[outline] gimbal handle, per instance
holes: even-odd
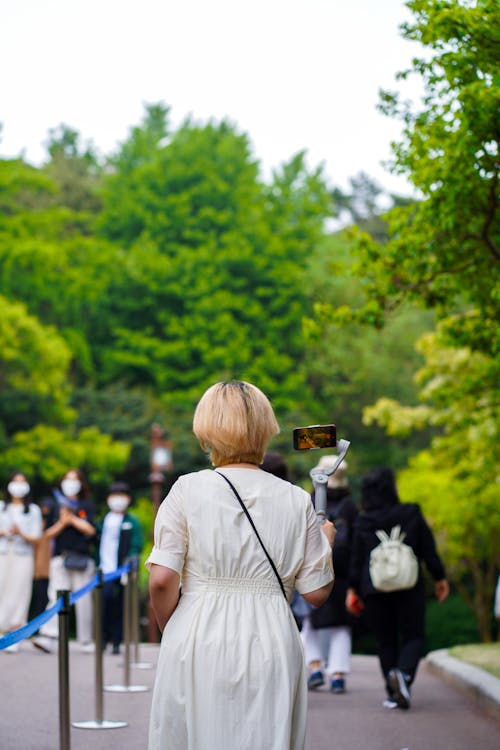
[[[337,442],[337,447],[339,453],[335,462],[332,466],[327,469],[323,469],[313,468],[310,473],[315,490],[315,505],[316,513],[321,523],[326,519],[327,493],[327,487],[328,477],[334,473],[340,466],[350,446],[350,442],[341,438]]]

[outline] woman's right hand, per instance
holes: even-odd
[[[337,531],[333,523],[326,519],[321,525],[321,530],[326,536],[331,547],[333,548],[334,540]]]

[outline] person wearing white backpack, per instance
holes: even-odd
[[[361,511],[355,523],[350,566],[349,583],[346,599],[346,608],[354,615],[364,605],[367,620],[375,636],[380,664],[385,681],[387,696],[384,707],[406,709],[410,708],[410,687],[414,680],[419,662],[425,648],[425,588],[421,562],[425,565],[435,582],[435,595],[440,603],[448,597],[449,589],[443,564],[437,552],[433,535],[417,504],[400,503],[393,472],[389,467],[375,467],[362,478],[361,493]]]

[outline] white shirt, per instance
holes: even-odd
[[[36,504],[30,503],[28,513],[24,513],[24,504],[11,502],[7,504],[0,500],[0,528],[9,532],[13,525],[17,525],[24,534],[37,538],[40,538],[42,534],[42,517],[40,509]],[[33,545],[25,540],[18,534],[7,536],[0,536],[0,553],[6,553],[10,543],[13,549],[16,554],[24,554],[33,555]]]
[[[121,525],[124,517],[122,513],[118,513],[110,511],[105,517],[103,527],[100,545],[100,566],[103,573],[107,573],[112,572],[118,568],[118,554]]]

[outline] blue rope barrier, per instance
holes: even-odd
[[[53,616],[61,611],[63,604],[63,599],[61,596],[52,607],[46,610],[25,625],[0,637],[0,650],[4,649],[13,644],[17,643],[34,634],[42,625],[53,617]]]
[[[71,592],[70,597],[70,605],[75,604],[79,599],[92,590],[98,585],[99,579],[96,574],[89,582],[75,592]]]
[[[25,625],[0,637],[0,651],[29,637],[39,630],[40,627],[61,611],[63,604],[63,599],[61,596],[54,605],[34,618]],[[88,583],[70,595],[70,604],[72,605],[82,597],[99,585],[99,576],[96,574]],[[129,562],[113,571],[103,576],[103,581],[109,581],[121,578],[121,576],[129,572],[132,568],[132,562]]]
[[[114,571],[103,575],[103,582],[107,582],[121,578],[121,576],[130,572],[132,568],[131,562],[124,565],[118,568]]]

